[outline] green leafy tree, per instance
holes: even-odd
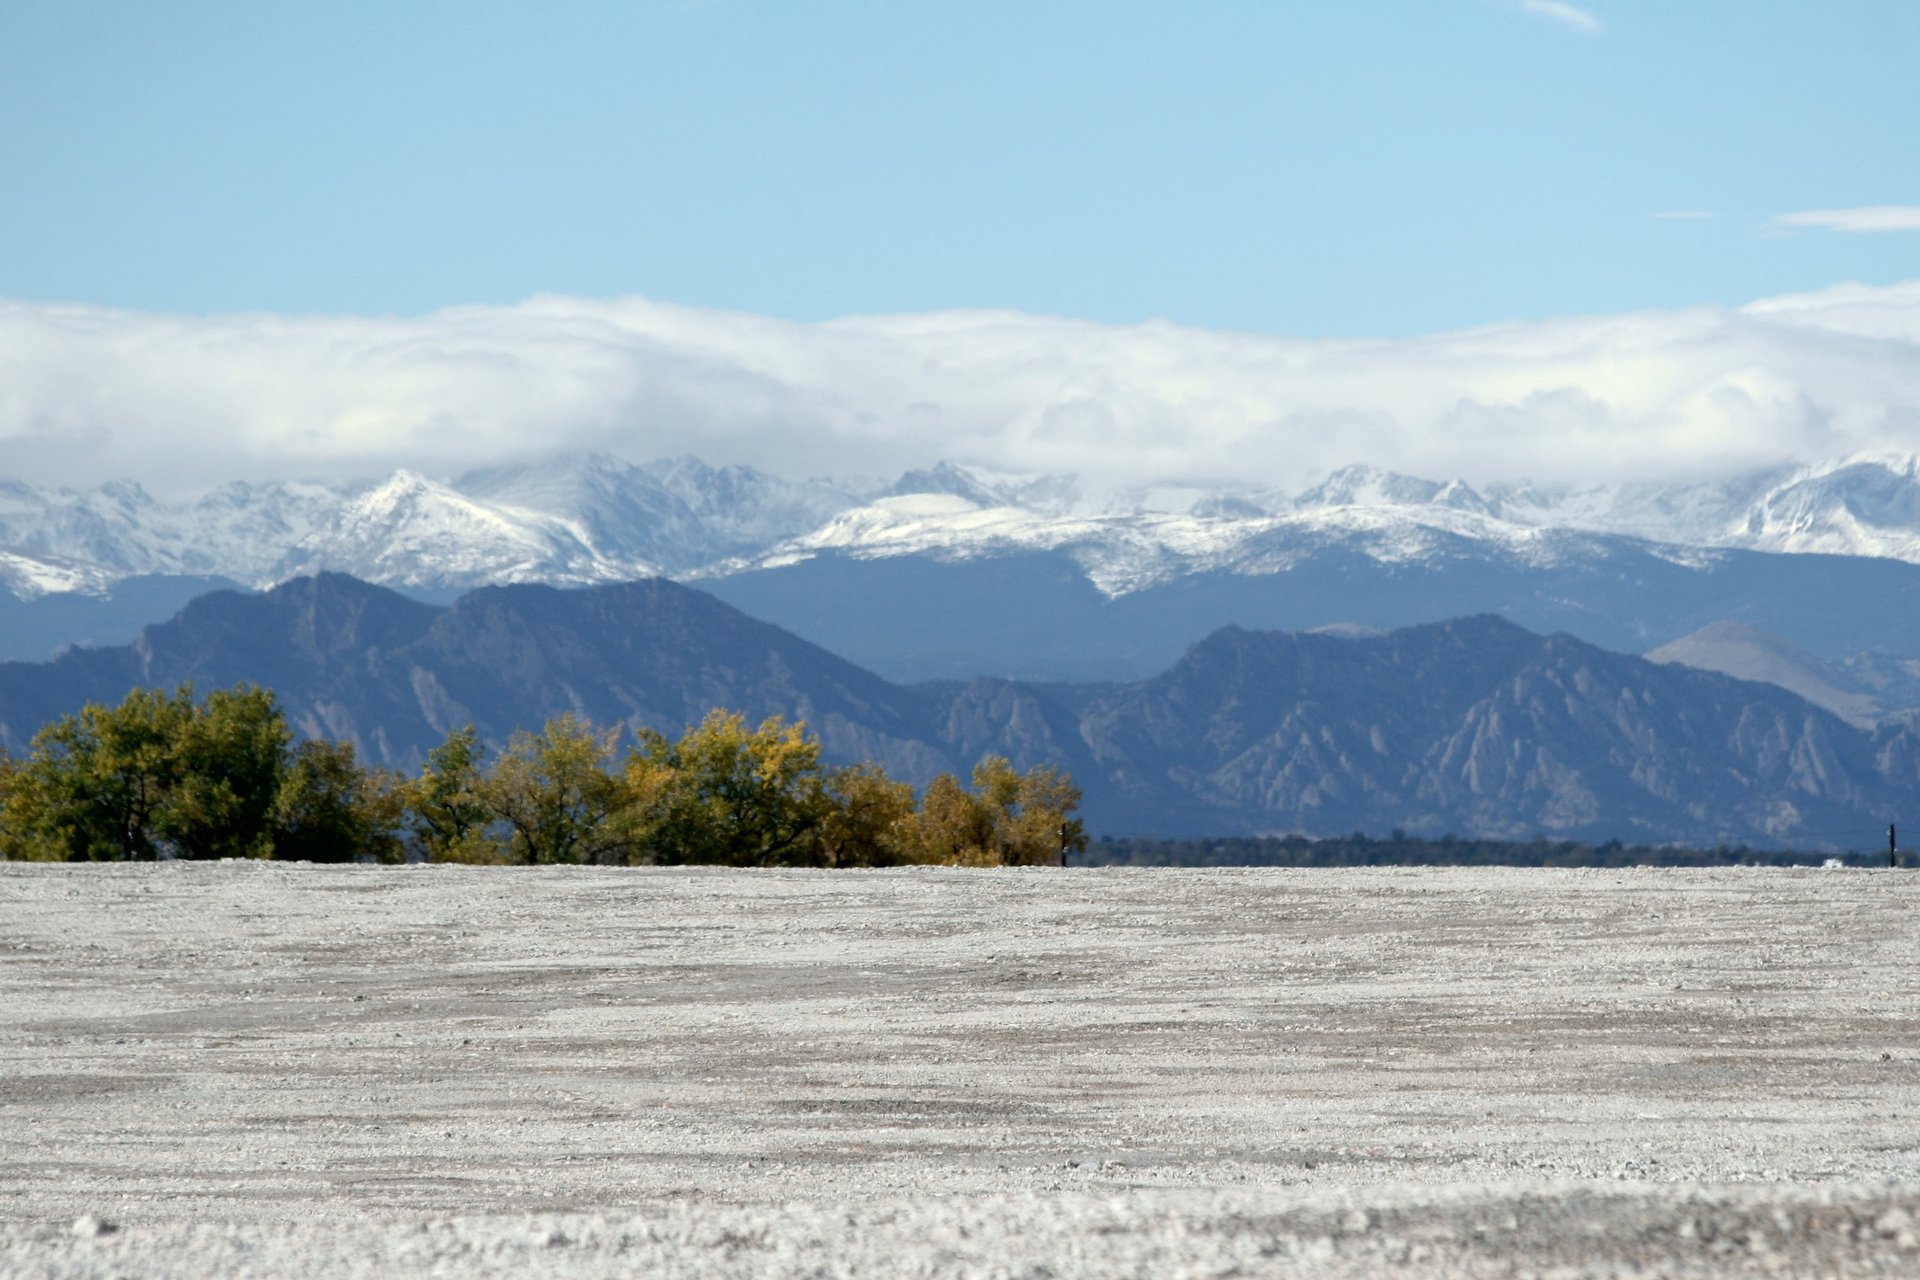
[[[628,861],[631,834],[627,823],[619,820],[630,802],[620,780],[610,773],[619,729],[600,730],[569,712],[548,722],[540,734],[516,733],[477,789],[486,806],[510,831],[510,852],[514,860],[530,864]]]
[[[190,684],[170,692],[136,688],[115,708],[93,703],[42,728],[8,786],[2,840],[8,855],[83,860],[263,856],[271,850],[274,805],[284,771],[291,735],[270,693],[250,685],[217,692],[197,704]]]
[[[276,859],[321,862],[342,862],[368,858],[383,862],[398,862],[403,852],[399,834],[404,803],[401,779],[388,771],[361,769],[352,744],[322,740],[307,740],[297,744],[275,801],[273,847]]]
[[[32,739],[29,755],[16,765],[6,802],[4,836],[8,856],[83,861],[101,859],[155,859],[170,848],[161,817],[178,780],[179,764],[175,747],[192,712],[190,686],[171,694],[136,688],[116,709],[93,703],[42,728]]]
[[[654,862],[760,866],[814,862],[820,857],[815,839],[830,804],[823,786],[819,743],[806,733],[804,724],[772,717],[750,732],[741,715],[716,709],[674,743],[654,731],[642,732],[640,747],[629,759],[624,785],[632,803],[632,828]]]
[[[407,783],[403,794],[407,833],[412,845],[431,861],[500,862],[507,852],[490,831],[498,820],[486,797],[481,765],[486,750],[472,724],[451,732],[443,743],[428,752],[421,774]]]
[[[188,715],[172,741],[176,772],[173,788],[159,812],[157,826],[182,858],[265,857],[272,853],[277,798],[287,771],[289,749],[293,736],[269,691],[251,685],[213,692]]]
[[[28,860],[53,860],[62,856],[61,850],[34,827],[38,802],[32,791],[34,783],[24,762],[0,748],[0,858]]]

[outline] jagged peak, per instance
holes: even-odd
[[[378,482],[369,492],[369,497],[377,497],[392,494],[404,494],[424,492],[453,492],[449,486],[408,468],[397,468],[385,480]]]
[[[630,477],[635,471],[644,470],[606,451],[557,451],[515,461],[492,464],[467,470],[454,480],[452,486],[457,489],[484,489],[490,486],[535,477],[560,478]]]
[[[96,492],[116,502],[128,507],[151,507],[155,502],[139,482],[131,479],[119,479],[106,482],[98,487]]]
[[[1079,500],[1078,478],[1063,473],[1041,473],[1001,470],[979,465],[940,460],[928,467],[912,469],[902,474],[882,495],[893,497],[920,494],[949,494],[967,499],[981,507],[1008,507],[1060,514]]]
[[[370,513],[394,513],[407,508],[428,507],[496,519],[500,508],[488,500],[468,495],[452,485],[403,467],[395,471],[386,479],[356,497],[346,509]]]
[[[1355,464],[1335,469],[1323,480],[1300,493],[1292,505],[1299,510],[1348,506],[1406,506],[1435,505],[1484,512],[1489,509],[1486,500],[1463,480],[1438,482],[1365,464]]]
[[[894,497],[924,494],[947,494],[965,498],[981,506],[999,505],[998,498],[983,481],[963,466],[942,460],[929,467],[912,469],[901,474],[885,496]]]
[[[712,465],[694,455],[684,453],[671,457],[659,458],[641,465],[640,469],[651,476],[664,481],[690,477],[703,482],[718,474],[726,473],[760,475],[755,469],[741,464]]]
[[[1920,480],[1920,454],[1898,450],[1868,450],[1804,466],[1795,470],[1786,485],[1824,479],[1855,471],[1871,470],[1884,472],[1901,479]]]

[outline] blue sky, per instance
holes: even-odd
[[[1281,2],[809,3],[100,3],[89,0],[0,0],[0,296],[161,312],[408,315],[542,295],[624,296],[792,319],[995,307],[1123,325],[1148,319],[1289,337],[1398,337],[1505,321],[1741,302],[1850,281],[1884,285],[1920,276],[1920,3],[1762,0]],[[1842,231],[1878,206],[1890,231]]]

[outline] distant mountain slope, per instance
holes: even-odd
[[[1111,804],[1131,828],[1146,829],[1163,813],[1191,829],[1221,829],[1243,814],[1260,813],[1272,829],[1323,832],[1391,827],[1524,837],[1535,832],[1626,838],[1714,840],[1855,828],[1865,834],[1904,799],[1885,774],[1881,742],[1781,689],[1610,653],[1562,635],[1543,638],[1483,616],[1362,639],[1221,630],[1160,677],[1118,691],[1088,711],[1082,730],[1117,792]]]
[[[806,720],[836,759],[879,758],[918,778],[950,766],[941,751],[920,740],[926,714],[920,698],[775,627],[755,620],[705,594],[663,579],[571,591],[533,585],[489,588],[469,594],[444,610],[417,641],[382,657],[375,667],[383,687],[409,693],[418,712],[407,723],[409,743],[428,744],[463,723],[474,722],[486,737],[500,742],[518,727],[535,727],[560,710],[579,710],[604,724],[621,722],[677,732],[717,706],[738,710],[756,721],[775,714]]]
[[[566,591],[534,584],[483,589],[442,608],[338,575],[318,575],[260,594],[213,593],[124,648],[73,651],[48,664],[0,663],[0,742],[18,751],[39,725],[90,700],[115,702],[133,685],[263,683],[275,689],[300,731],[354,741],[368,757],[411,766],[450,729],[472,721],[492,743],[563,711],[675,732],[716,706],[806,719],[838,762],[873,758],[918,783],[997,751],[1023,767],[1050,762],[1075,774],[1095,832],[1188,835],[1405,829],[1431,833],[1868,846],[1920,788],[1920,729],[1904,723],[1866,732],[1776,686],[1608,652],[1562,634],[1544,638],[1486,615],[1376,635],[1217,630],[1150,680],[1110,684],[1047,684],[995,679],[898,686],[698,591],[662,579]]]
[[[1605,647],[1644,651],[1726,618],[1757,626],[1833,665],[1869,652],[1898,664],[1920,647],[1920,460],[1873,456],[1678,485],[1541,486],[1430,480],[1348,466],[1292,496],[1260,482],[1097,492],[1068,475],[1017,475],[945,462],[884,480],[791,480],[687,457],[636,465],[599,453],[491,466],[448,481],[404,472],[365,485],[233,484],[188,503],[165,504],[125,481],[78,493],[0,482],[0,587],[20,600],[55,601],[0,632],[0,657],[39,659],[62,643],[132,638],[137,624],[126,605],[83,606],[131,579],[213,574],[257,589],[311,572],[340,571],[442,602],[479,586],[526,582],[576,586],[667,576],[694,583],[896,679],[1000,677],[1068,680],[1141,679],[1170,663],[1193,636],[1218,625],[1298,629],[1348,624],[1388,628],[1493,611],[1538,631],[1566,630]]]
[[[1645,657],[1654,662],[1680,664],[1702,670],[1717,671],[1740,679],[1761,681],[1783,687],[1860,727],[1870,727],[1894,709],[1840,668],[1824,663],[1812,654],[1750,624],[1723,619],[1648,652]]]
[[[126,644],[136,637],[145,625],[170,618],[193,599],[216,590],[237,588],[239,584],[226,579],[178,575],[143,575],[119,579],[97,592],[61,592],[24,599],[0,591],[0,660],[41,661],[69,646],[97,647]]]
[[[1314,534],[1289,543],[1276,531],[1265,548],[1287,567],[1264,572],[1232,566],[1181,574],[1115,597],[1099,592],[1064,549],[957,557],[923,555],[875,557],[839,551],[696,583],[721,598],[895,679],[965,678],[977,672],[1050,681],[1139,679],[1166,668],[1196,636],[1225,625],[1297,631],[1348,624],[1387,630],[1475,613],[1496,613],[1536,632],[1565,631],[1609,649],[1641,653],[1722,619],[1739,619],[1837,664],[1869,648],[1897,654],[1920,642],[1920,566],[1885,559],[1719,551],[1679,560],[1667,549],[1622,538],[1553,534],[1565,553],[1546,563],[1436,533],[1423,556],[1384,560],[1361,538]]]
[[[0,742],[17,751],[39,725],[88,701],[116,702],[133,685],[171,686],[189,680],[205,690],[247,680],[273,688],[300,732],[352,741],[372,759],[414,764],[452,729],[471,722],[494,744],[566,710],[578,711],[598,721],[679,730],[720,705],[760,718],[775,714],[805,717],[840,759],[882,758],[916,777],[950,767],[938,751],[913,737],[926,715],[917,696],[695,590],[657,579],[573,592],[533,584],[482,589],[440,608],[340,574],[296,580],[261,595],[222,591],[196,600],[170,622],[147,628],[131,647],[70,652],[47,664],[0,663]]]
[[[133,686],[170,687],[191,681],[204,691],[246,681],[273,688],[304,733],[359,739],[356,722],[331,711],[344,701],[357,704],[357,715],[368,724],[398,715],[376,675],[381,657],[421,638],[442,610],[338,574],[294,580],[266,594],[222,590],[195,599],[168,622],[145,628],[131,646],[70,650],[48,663],[0,662],[0,745],[18,751],[39,726],[90,701],[115,703]]]

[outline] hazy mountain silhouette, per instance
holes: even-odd
[[[301,732],[353,741],[368,758],[411,766],[451,729],[471,721],[495,744],[560,712],[676,732],[716,707],[806,719],[836,761],[875,759],[916,782],[998,752],[1022,767],[1050,762],[1075,774],[1093,831],[1166,835],[1407,830],[1512,836],[1870,844],[1920,779],[1920,740],[1907,725],[1865,731],[1779,687],[1605,651],[1565,635],[1542,637],[1487,615],[1373,635],[1216,630],[1151,680],[1101,685],[1046,684],[986,678],[967,683],[895,684],[701,592],[663,579],[564,591],[539,584],[486,588],[437,607],[340,575],[318,575],[258,595],[214,592],[122,648],[72,651],[49,663],[0,663],[0,740],[18,752],[38,726],[89,701],[116,702],[134,685],[219,687],[250,680],[273,688]]]

